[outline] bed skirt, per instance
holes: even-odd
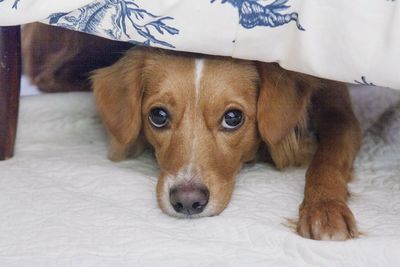
[[[0,0],[0,25],[15,25],[38,21],[112,39],[162,48],[270,62],[277,62],[284,68],[325,78],[354,83],[385,86],[400,89],[400,5],[398,0],[346,0],[326,1],[304,0],[128,0],[74,0],[64,1],[42,0]]]

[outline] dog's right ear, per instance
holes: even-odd
[[[124,159],[127,155],[131,147],[138,139],[141,129],[141,103],[143,87],[142,75],[145,59],[145,51],[136,49],[128,51],[124,57],[111,66],[97,70],[93,74],[91,78],[96,104],[104,124],[111,138],[111,146],[109,152],[109,158],[114,161],[118,161]]]

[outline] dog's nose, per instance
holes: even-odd
[[[201,213],[207,205],[209,198],[209,190],[205,186],[199,185],[189,184],[186,184],[170,189],[170,202],[176,212],[185,214],[186,215],[192,215]]]

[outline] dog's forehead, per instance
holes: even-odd
[[[232,95],[254,95],[258,77],[257,71],[253,63],[247,61],[218,57],[208,57],[204,58],[191,56],[181,56],[165,55],[151,61],[148,68],[152,70],[151,73],[146,76],[150,78],[148,89],[150,94],[167,94],[171,96],[182,97],[188,97],[192,99],[194,94],[201,98],[209,98],[213,96],[217,97],[223,95],[227,96]]]
[[[160,55],[154,56],[148,58],[145,63],[144,75],[146,87],[146,95],[152,95],[161,94],[176,95],[187,94],[187,88],[193,87],[194,63],[192,59],[185,57],[181,57],[169,55]]]
[[[208,59],[205,59],[201,75],[201,80],[200,85],[204,96],[212,95],[227,94],[229,95],[234,94],[241,95],[254,94],[258,78],[258,75],[255,66],[250,62],[239,60],[220,58],[212,58]]]

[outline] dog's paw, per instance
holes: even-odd
[[[306,238],[318,240],[328,240],[341,241],[358,237],[358,231],[354,217],[351,211],[348,207],[345,202],[336,200],[320,200],[312,203],[308,202],[302,204],[300,208],[300,216],[297,227],[297,232],[302,236]]]

